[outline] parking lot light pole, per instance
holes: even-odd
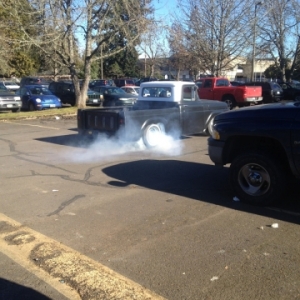
[[[262,5],[262,2],[257,2],[256,4],[255,2],[254,17],[253,34],[253,41],[252,58],[252,64],[251,77],[251,81],[255,81],[255,59],[256,41],[256,21],[257,7],[258,5]]]

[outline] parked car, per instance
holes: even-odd
[[[114,82],[116,86],[116,87],[129,86],[135,86],[135,82],[131,79],[123,78],[118,78],[120,79],[115,79]]]
[[[115,84],[113,80],[111,79],[98,79],[94,80],[91,80],[89,84],[89,88],[92,89],[97,86],[115,86]]]
[[[22,103],[21,109],[33,111],[36,110],[40,110],[54,108],[61,108],[62,106],[60,99],[54,95],[46,88],[40,85],[25,85],[20,88],[20,89],[16,91],[16,95],[20,95]]]
[[[9,90],[11,91],[15,91],[19,89],[20,87],[21,86],[17,83],[13,81],[4,81],[2,82],[5,87]]]
[[[139,93],[140,87],[138,86],[124,86],[120,88],[123,89],[126,93],[136,95],[140,94]]]
[[[263,99],[262,103],[269,103],[278,102],[282,100],[283,96],[283,91],[280,85],[276,82],[261,82],[255,81],[257,82],[247,82],[246,85],[249,86],[261,86],[262,88],[262,93]]]
[[[42,78],[38,77],[33,77],[29,76],[27,77],[23,77],[20,82],[20,86],[29,85],[41,85],[46,88],[48,88],[50,81],[48,81]]]
[[[107,107],[108,106],[122,106],[131,105],[135,103],[137,99],[137,96],[132,94],[127,93],[122,89],[117,87],[99,86],[94,88],[94,90],[102,94],[103,94],[104,100],[103,102],[103,106]]]
[[[60,81],[54,82],[55,81],[51,82],[49,86],[49,90],[55,95],[61,99],[62,103],[67,104],[71,104],[69,105],[74,106],[76,103],[76,98],[74,85],[72,81]],[[89,89],[87,92],[87,96],[86,105],[91,106],[101,106],[101,105],[103,101],[103,95],[100,93],[96,91],[92,90]]]
[[[21,107],[21,101],[20,96],[17,95],[13,92],[7,89],[3,83],[4,82],[0,82],[0,111],[6,111],[19,112]]]
[[[300,87],[297,87],[297,85],[293,85],[288,83],[282,83],[280,85],[283,91],[283,95],[282,99],[285,100],[287,100],[300,101]]]

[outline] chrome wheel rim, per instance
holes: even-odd
[[[254,196],[261,196],[265,194],[269,191],[271,183],[270,175],[269,174],[265,168],[264,168],[260,165],[252,163],[251,163],[244,165],[240,170],[238,176],[238,181],[240,186],[243,191],[249,195]]]

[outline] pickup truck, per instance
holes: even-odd
[[[198,94],[200,99],[204,99],[217,100],[225,102],[229,107],[231,109],[238,106],[239,107],[248,106],[251,104],[260,104],[263,99],[262,94],[262,88],[259,86],[248,86],[244,85],[238,86],[233,86],[227,78],[217,77],[209,77],[196,80],[196,84],[198,87]]]
[[[218,101],[200,100],[197,91],[197,87],[194,82],[176,81],[152,81],[141,84],[137,101],[132,105],[124,107],[107,107],[78,109],[77,117],[78,133],[84,135],[96,136],[100,133],[104,133],[110,136],[115,136],[129,140],[136,141],[142,138],[144,143],[148,147],[154,147],[158,145],[162,134],[166,134],[175,137],[200,133],[210,133],[210,127],[215,116],[220,113],[228,110],[228,106],[224,103]]]
[[[289,183],[300,180],[300,102],[287,102],[285,103],[276,103],[259,105],[223,113],[215,117],[212,129],[212,134],[208,141],[208,150],[210,158],[217,166],[223,166],[230,163],[230,180],[233,191],[240,201],[260,205],[268,205],[276,201],[284,199],[283,196]]]

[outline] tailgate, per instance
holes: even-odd
[[[120,123],[123,119],[120,113],[123,110],[117,109],[116,110],[110,109],[98,109],[92,110],[86,109],[88,110],[78,110],[78,128],[84,130],[98,131],[103,132],[112,133],[117,131],[120,127]]]
[[[256,97],[261,97],[262,95],[262,87],[260,86],[244,86],[246,94],[249,98],[249,96]]]

